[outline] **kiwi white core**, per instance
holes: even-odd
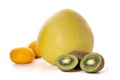
[[[63,58],[62,63],[67,64],[71,63],[70,62],[70,59],[64,59]]]
[[[86,63],[89,65],[94,65],[95,64],[95,60],[93,59],[89,59]]]

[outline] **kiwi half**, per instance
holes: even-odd
[[[94,52],[89,54],[88,54],[81,60],[80,65],[81,69],[84,71],[94,73],[100,71],[104,66],[104,60],[102,56],[99,54]]]
[[[71,71],[72,70],[77,66],[78,62],[79,62],[77,57],[71,54],[66,54],[59,56],[56,60],[56,64],[59,69],[63,71]]]

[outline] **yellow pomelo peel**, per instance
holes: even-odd
[[[40,30],[37,40],[39,51],[40,52],[42,57],[48,62],[55,65],[55,61],[57,57],[63,54],[65,54],[73,50],[81,50],[89,52],[92,52],[93,48],[94,40],[92,32],[89,26],[85,20],[81,15],[74,11],[69,9],[65,9],[63,10],[62,10],[58,12],[48,19],[43,26],[44,27]]]

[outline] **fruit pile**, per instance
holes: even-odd
[[[41,30],[40,31],[38,35],[38,37],[36,41],[34,41],[27,47],[14,48],[10,53],[10,59],[15,63],[20,64],[24,64],[32,62],[35,59],[33,58],[37,58],[41,57],[51,64],[57,66],[63,71],[70,71],[79,66],[81,69],[87,72],[96,72],[100,71],[103,68],[104,64],[104,60],[102,56],[100,54],[92,52],[93,48],[94,40],[93,34],[88,24],[82,16],[78,13],[70,9],[65,9],[58,12],[48,19]],[[67,53],[69,54],[66,54]]]
[[[35,41],[31,42],[28,46],[29,47],[21,47],[12,49],[10,53],[10,57],[11,61],[17,64],[25,64],[30,63],[35,59],[33,58],[37,58],[41,57],[41,56],[38,50],[37,46],[37,42]]]
[[[95,73],[95,72],[99,72],[104,66],[104,58],[99,54],[95,52],[91,52],[91,53],[83,51],[77,50],[73,50],[75,51],[72,51],[67,54],[62,55],[57,58],[56,60],[56,64],[59,69],[63,71],[71,71],[75,69],[75,68],[79,68],[86,72]]]

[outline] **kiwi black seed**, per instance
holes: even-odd
[[[83,57],[83,58],[80,63],[80,66],[82,70],[88,72],[92,73],[99,72],[104,66],[104,58],[102,57],[103,56],[98,53],[92,52],[94,53],[90,53]]]
[[[66,54],[59,56],[56,60],[56,64],[59,69],[63,71],[71,71],[72,70],[77,66],[78,62],[79,62],[77,57],[71,54]]]
[[[74,51],[70,51],[69,54],[73,54],[74,55],[81,61],[82,58],[90,52],[88,52],[80,50],[72,50]]]

